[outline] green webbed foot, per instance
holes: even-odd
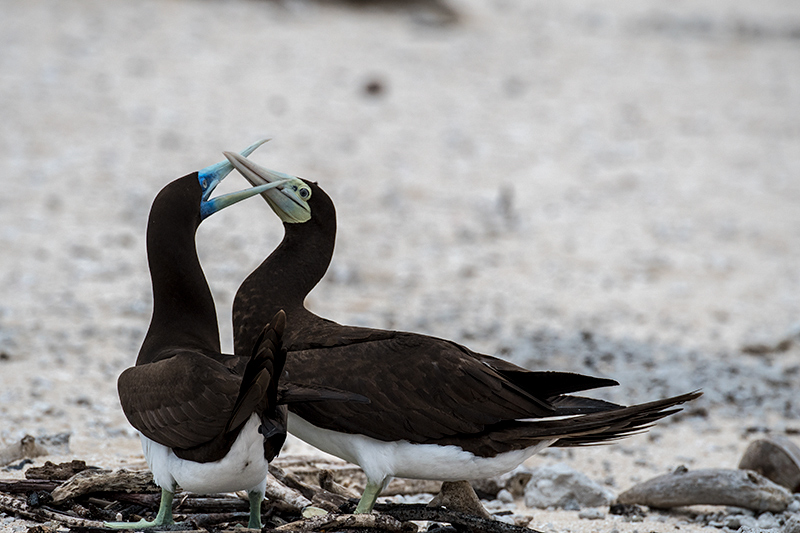
[[[150,521],[143,519],[137,522],[104,522],[104,526],[113,529],[143,529],[174,524],[174,521],[170,520],[169,522],[160,522],[156,519]]]
[[[368,480],[360,500],[354,512],[356,514],[366,514],[371,513],[377,499],[380,493],[388,482],[388,479],[383,482],[378,484],[374,484]]]
[[[248,496],[250,504],[250,515],[248,524],[248,528],[253,529],[262,529],[261,512],[261,507],[264,496],[264,492],[255,490],[253,491],[248,491]]]
[[[172,513],[172,509],[173,493],[162,488],[162,495],[159,510],[155,519],[151,521],[143,519],[137,522],[104,522],[105,527],[113,529],[145,529],[160,526],[165,526],[174,524]]]

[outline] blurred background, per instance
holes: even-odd
[[[622,384],[604,396],[625,403],[704,388],[697,412],[786,424],[800,416],[800,107],[800,4],[794,1],[595,2],[506,0],[389,1],[125,0],[2,2],[0,76],[0,439],[70,430],[78,447],[93,439],[137,442],[117,403],[115,377],[133,361],[150,319],[151,297],[144,239],[148,208],[157,191],[171,180],[221,160],[223,150],[240,150],[262,136],[273,139],[251,157],[264,166],[318,181],[336,202],[339,219],[337,250],[329,273],[308,299],[311,310],[342,323],[409,330],[445,337],[533,368],[571,370],[613,377]],[[240,282],[279,243],[284,230],[264,202],[254,198],[205,222],[197,235],[201,260],[217,301],[223,347],[231,348],[230,304]],[[234,173],[219,191],[242,189],[247,183]]]

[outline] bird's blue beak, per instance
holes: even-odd
[[[198,179],[202,190],[201,203],[201,220],[206,218],[212,214],[240,201],[270,189],[283,185],[286,180],[267,183],[262,185],[212,198],[210,197],[216,187],[234,168],[227,159],[223,161],[205,168],[198,172]],[[242,157],[246,157],[269,139],[263,139],[251,145],[241,152]]]

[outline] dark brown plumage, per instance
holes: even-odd
[[[285,309],[288,319],[283,341],[288,353],[283,380],[288,383],[300,381],[351,390],[370,398],[370,404],[333,404],[327,402],[290,406],[289,412],[318,429],[303,429],[303,438],[327,451],[354,460],[374,461],[362,453],[360,440],[354,440],[352,454],[345,444],[326,449],[334,435],[362,435],[379,441],[455,446],[482,458],[495,458],[507,452],[529,449],[555,441],[555,446],[576,446],[610,441],[647,428],[659,419],[676,412],[675,406],[698,397],[699,391],[630,407],[569,394],[616,384],[613,380],[560,372],[533,372],[488,355],[478,354],[454,342],[418,334],[344,326],[314,315],[304,307],[304,298],[323,277],[332,258],[336,231],[335,205],[318,184],[298,179],[263,195],[284,222],[285,239],[241,285],[234,300],[233,318],[236,352],[248,350],[259,331],[259,322],[279,309]],[[228,158],[253,184],[272,181],[278,175],[226,152]],[[373,459],[385,462],[388,476],[403,469],[390,459]],[[310,220],[297,222],[307,217],[301,209],[310,210]],[[372,484],[384,484],[386,479],[371,479]],[[430,478],[437,479],[435,469],[429,467]],[[279,195],[284,193],[292,202],[285,201]],[[288,430],[294,431],[291,416]],[[370,477],[369,467],[360,463]],[[288,211],[301,211],[297,217]],[[301,192],[306,206],[298,199]]]
[[[203,463],[223,458],[251,413],[258,413],[263,424],[273,435],[264,441],[264,456],[268,461],[276,456],[285,438],[285,432],[273,431],[276,426],[284,426],[283,415],[278,408],[276,383],[285,359],[280,340],[285,324],[285,316],[279,309],[252,344],[248,357],[220,354],[219,333],[214,302],[197,256],[194,236],[201,221],[200,210],[202,195],[197,172],[170,183],[156,196],[150,213],[147,236],[148,258],[153,288],[154,307],[150,326],[134,366],[124,371],[118,381],[118,389],[123,410],[133,426],[151,440],[168,447],[180,458]]]

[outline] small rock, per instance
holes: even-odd
[[[794,493],[800,491],[800,448],[786,437],[776,436],[753,441],[748,447],[739,463],[739,469],[752,470],[757,472],[774,482],[787,488]]]
[[[796,513],[800,512],[800,500],[795,499],[788,505],[787,510],[788,512],[792,513]]]
[[[725,517],[721,520],[723,526],[733,530],[737,530],[743,527],[756,527],[756,520],[754,517],[742,514],[738,514]]]
[[[605,512],[600,508],[589,508],[579,511],[578,517],[582,519],[595,520],[601,520],[605,518]]]
[[[498,493],[502,487],[496,478],[487,478],[485,479],[473,480],[470,482],[473,489],[480,499],[485,500],[491,500],[497,498]]]
[[[800,533],[800,516],[794,515],[788,518],[785,523],[783,527],[782,533]]]
[[[500,477],[500,480],[503,487],[516,497],[523,497],[525,490],[525,488],[531,477],[531,469],[521,466]]]
[[[528,525],[532,523],[533,517],[528,515],[514,514],[513,513],[512,517],[514,521],[514,524],[520,527],[528,527]]]
[[[531,471],[531,477],[525,488],[525,506],[540,508],[555,507],[570,510],[578,510],[583,507],[596,507],[607,506],[614,497],[613,493],[598,483],[590,479],[584,474],[573,469],[562,463],[554,465],[539,467]]]
[[[778,528],[780,525],[778,519],[770,512],[766,512],[761,514],[758,518],[756,524],[758,528],[765,529],[769,529]]]
[[[497,493],[497,499],[504,503],[514,503],[514,497],[509,490],[503,489]]]
[[[637,505],[633,504],[627,504],[615,503],[610,506],[609,510],[611,514],[615,515],[630,516],[639,516],[644,517],[646,513],[645,509]]]
[[[508,524],[512,525],[516,525],[515,521],[512,515],[494,515],[491,517],[495,520]]]

